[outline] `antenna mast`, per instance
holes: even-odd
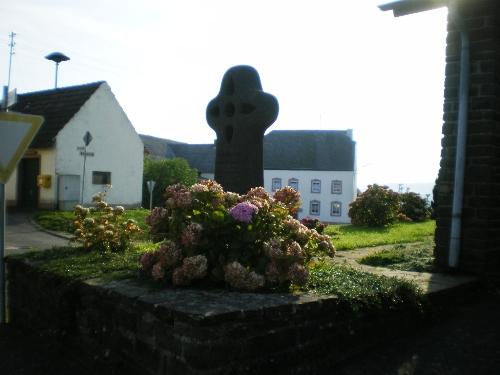
[[[8,76],[7,91],[9,90],[10,86],[11,76],[12,56],[15,54],[14,49],[15,44],[14,39],[14,38],[16,35],[16,33],[12,32],[9,34],[10,40],[9,45],[10,49],[9,56],[9,61]]]

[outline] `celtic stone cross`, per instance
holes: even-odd
[[[209,125],[217,134],[216,147],[215,180],[221,184],[225,190],[242,194],[247,192],[250,188],[263,185],[263,139],[265,131],[277,119],[279,107],[277,99],[270,94],[263,92],[258,72],[251,66],[236,66],[229,69],[223,77],[219,94],[207,106],[206,117]]]

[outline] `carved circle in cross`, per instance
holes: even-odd
[[[244,137],[248,135],[247,131],[254,132],[263,132],[276,120],[278,113],[278,103],[275,97],[262,91],[259,75],[255,69],[249,66],[237,66],[228,70],[225,74],[223,78],[220,91],[217,97],[212,100],[208,105],[206,115],[208,124],[216,133],[218,138],[230,144],[234,135]]]

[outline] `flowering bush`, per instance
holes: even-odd
[[[322,234],[324,230],[326,227],[326,225],[320,221],[318,220],[320,219],[307,217],[303,218],[300,222],[308,228],[311,229],[315,229],[318,233]]]
[[[129,246],[132,233],[141,232],[134,219],[127,219],[123,216],[125,209],[121,206],[113,207],[107,204],[104,200],[106,192],[96,194],[93,198],[94,207],[87,208],[80,205],[75,206],[74,212],[75,216],[74,225],[75,229],[73,241],[80,242],[85,249],[89,250],[118,252],[123,251]]]
[[[160,242],[157,250],[141,255],[140,262],[143,273],[153,279],[177,285],[189,285],[197,281],[229,285],[232,289],[247,290],[286,288],[292,283],[303,286],[309,278],[307,264],[314,257],[333,256],[335,251],[329,237],[319,234],[315,229],[310,229],[291,217],[296,211],[301,199],[295,190],[287,188],[277,191],[272,199],[262,187],[254,188],[244,195],[224,191],[215,181],[207,180],[187,187],[178,184],[167,187],[165,193],[166,203],[165,208],[155,208],[145,221],[150,225],[153,239]]]

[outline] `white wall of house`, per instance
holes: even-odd
[[[214,173],[200,173],[200,177],[204,179],[207,179],[214,180]]]
[[[302,206],[298,214],[298,218],[310,217],[317,218],[322,222],[337,223],[350,223],[350,219],[348,215],[349,205],[356,197],[356,183],[355,172],[350,171],[316,171],[294,170],[264,170],[264,187],[269,192],[273,192],[272,179],[281,179],[281,187],[288,186],[291,179],[298,179],[298,190],[301,196]],[[342,189],[341,193],[332,193],[332,181],[341,181]],[[320,192],[312,192],[312,180],[320,181]],[[340,215],[332,215],[332,202],[337,208],[340,203]],[[319,213],[311,211],[311,203],[317,208],[317,202],[319,202]]]
[[[67,175],[82,175],[84,158],[78,148],[84,146],[83,137],[88,130],[93,138],[86,151],[95,155],[86,157],[85,179],[83,200],[84,204],[89,204],[94,194],[102,191],[106,188],[106,183],[96,183],[96,173],[106,177],[109,172],[112,188],[107,193],[107,201],[112,204],[122,204],[128,206],[140,206],[142,198],[143,158],[144,145],[107,84],[103,83],[82,107],[79,111],[59,133],[56,138],[56,147],[55,172],[58,176]]]
[[[55,177],[55,149],[28,149],[25,155],[29,158],[38,158],[40,161],[40,175],[51,175],[51,186],[46,188],[44,187],[39,187],[39,193],[38,198],[39,204],[39,208],[46,209],[51,209],[55,208],[56,180]],[[6,202],[7,206],[15,206],[17,203],[18,188],[17,184],[18,176],[18,168],[13,172],[6,184]]]

